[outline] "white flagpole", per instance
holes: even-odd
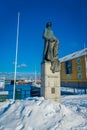
[[[13,100],[15,100],[15,93],[16,81],[16,75],[17,65],[17,61],[18,49],[18,43],[19,31],[19,23],[20,13],[18,11],[18,20],[17,27],[17,31],[16,44],[16,50],[15,63],[15,67],[14,78],[14,82],[13,95]]]
[[[36,65],[35,67],[35,86],[36,84]]]

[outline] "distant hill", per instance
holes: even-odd
[[[34,79],[35,78],[35,74],[34,73],[24,72],[26,73],[22,72],[17,72],[17,79]],[[5,77],[7,79],[14,79],[14,72],[0,72],[0,77]],[[36,74],[38,79],[40,77],[40,73],[39,73]]]

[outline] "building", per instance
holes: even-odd
[[[62,58],[60,58],[61,66],[61,86],[65,86],[70,87],[68,86],[72,87],[86,88],[85,87],[87,88],[87,48],[84,49],[76,52],[75,52]]]

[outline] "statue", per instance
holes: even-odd
[[[51,69],[53,73],[57,72],[61,69],[59,69],[60,63],[57,56],[58,55],[59,41],[54,35],[52,30],[51,29],[52,23],[50,22],[49,21],[46,25],[46,27],[43,34],[43,37],[45,41],[44,49],[43,56],[43,62],[45,62],[50,61],[51,63],[51,68],[49,69]]]

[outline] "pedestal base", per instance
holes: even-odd
[[[51,64],[50,62],[44,62],[46,63],[42,63],[41,68],[41,96],[42,96],[46,99],[52,99],[56,101],[60,102],[60,72],[51,73],[53,72],[50,70]]]

